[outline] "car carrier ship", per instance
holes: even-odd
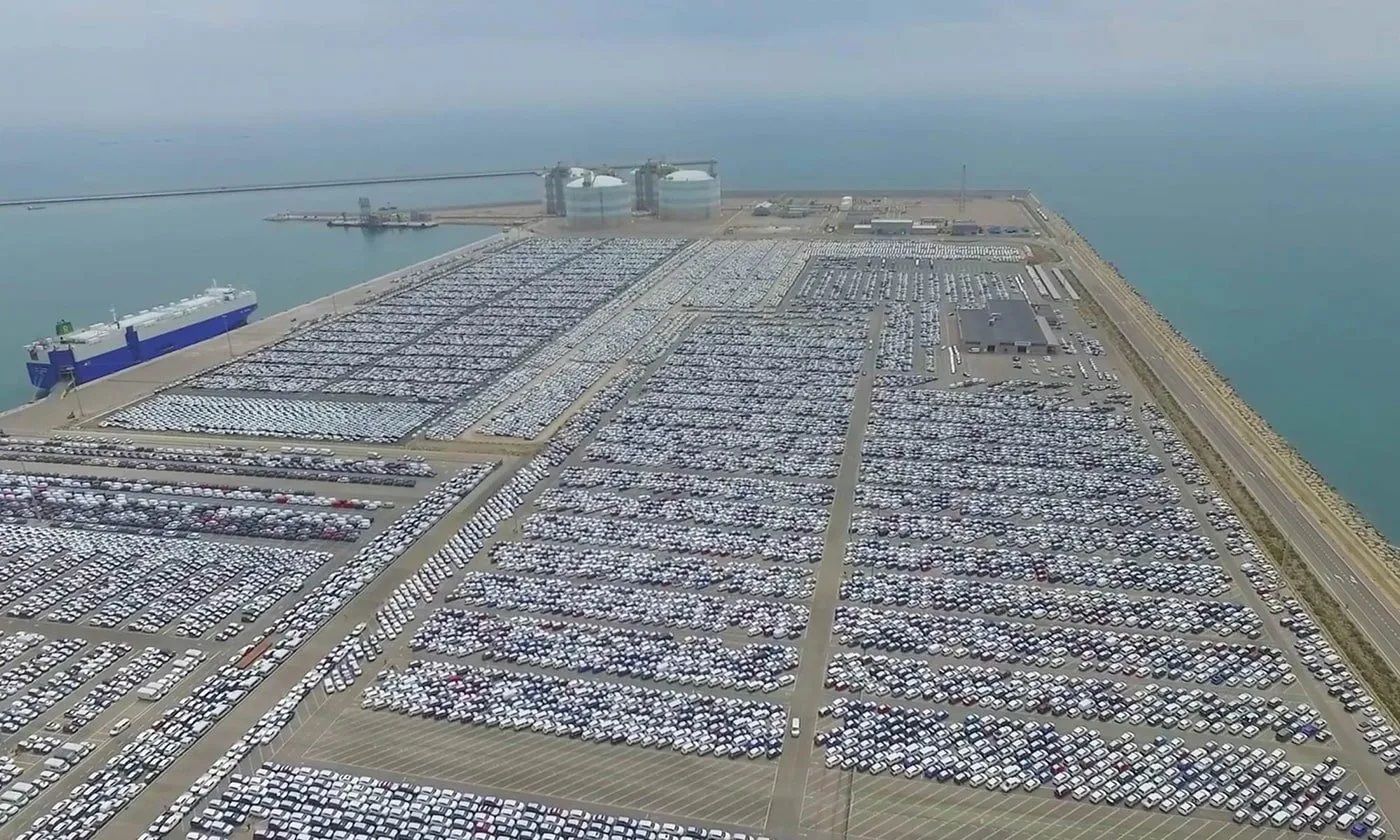
[[[84,384],[243,326],[257,306],[256,294],[252,291],[213,286],[194,296],[119,318],[75,330],[69,321],[59,321],[54,336],[26,345],[29,381],[39,390],[36,398],[45,396],[60,383]]]

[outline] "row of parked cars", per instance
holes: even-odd
[[[511,479],[480,504],[476,514],[439,550],[393,591],[374,613],[378,628],[371,631],[363,622],[326,654],[208,770],[154,819],[141,840],[153,840],[176,831],[207,796],[227,780],[256,747],[273,744],[297,714],[300,704],[319,686],[331,692],[347,690],[363,669],[358,663],[377,659],[387,640],[396,637],[414,617],[416,605],[432,599],[440,587],[468,559],[475,555],[526,495],[589,433],[597,419],[613,405],[630,384],[625,378],[604,388],[570,420],[541,452],[517,470]],[[464,496],[488,473],[492,465],[479,465],[466,470],[444,484],[421,508],[433,516],[440,516]],[[249,667],[263,675],[289,654],[291,648],[279,643]],[[196,817],[196,831],[233,830],[206,820],[208,813]],[[407,516],[403,536],[422,532],[429,523]],[[400,546],[401,535],[395,535],[384,543],[390,548]],[[321,602],[317,609],[337,609],[337,602]]]
[[[644,390],[589,445],[584,455],[596,465],[658,467],[721,475],[737,473],[762,476],[834,478],[854,394],[852,386],[865,341],[863,323],[831,316],[826,320],[807,321],[792,317],[711,319],[698,326],[649,379]]]
[[[97,683],[76,703],[64,711],[61,718],[51,722],[50,726],[68,732],[77,732],[151,678],[175,657],[173,653],[161,648],[151,646],[145,648]]]
[[[437,840],[471,837],[637,840],[749,840],[751,836],[641,818],[600,814],[583,810],[415,784],[280,763],[266,763],[253,774],[236,776],[231,785],[196,818],[195,829],[225,837],[248,825],[258,825],[262,840],[291,840],[306,837],[393,837],[407,837]]]
[[[905,303],[923,300],[940,301],[943,297],[942,283],[945,277],[952,283],[954,274],[942,275],[934,270],[933,262],[889,259],[885,260],[831,256],[816,256],[808,261],[797,289],[797,296],[805,301],[826,301],[839,302],[847,307],[870,307],[885,303]],[[987,272],[975,275],[964,273],[957,276],[958,287],[974,291],[976,300],[984,302],[988,293],[1006,295],[1006,281],[1003,275]],[[902,311],[907,316],[907,308],[891,306],[886,318],[883,340]],[[879,362],[880,370],[908,370],[908,367],[891,367]],[[969,293],[965,299],[972,300],[974,295]]]
[[[798,661],[798,650],[793,646],[758,643],[731,646],[714,637],[681,636],[659,631],[626,629],[603,625],[560,621],[523,616],[505,617],[489,613],[440,608],[427,618],[410,641],[410,649],[459,659],[479,655],[486,661],[568,672],[601,674],[666,683],[754,692],[771,692],[792,684]]]
[[[373,511],[394,506],[392,501],[340,497],[300,491],[193,481],[165,481],[152,478],[116,478],[94,475],[43,473],[27,470],[21,473],[0,472],[0,486],[26,486],[32,488],[60,487],[71,490],[132,493],[251,503],[276,504]]]
[[[635,381],[634,375],[620,377],[602,389],[551,437],[550,441],[538,454],[516,470],[510,480],[483,502],[476,515],[448,539],[434,557],[459,569],[473,560],[489,537],[495,535],[501,522],[515,514],[526,496],[546,479],[552,470],[561,466],[579,444],[591,433],[604,413],[614,408]]]
[[[586,679],[565,679],[537,673],[464,665],[417,659],[401,670],[384,670],[364,691],[361,707],[430,719],[542,733],[589,741],[669,749],[689,754],[748,759],[775,758],[781,753],[787,720],[783,706],[730,696],[655,689]]]
[[[834,456],[771,450],[758,446],[736,450],[727,447],[721,442],[706,444],[675,441],[663,446],[640,447],[626,442],[596,441],[587,447],[586,456],[590,461],[601,464],[677,468],[720,474],[748,471],[759,474],[793,476],[818,479],[832,479],[837,475],[838,463]],[[714,410],[724,413],[744,410],[737,404]],[[691,428],[683,425],[677,429]]]
[[[1174,632],[1180,634],[1261,637],[1263,620],[1246,604],[1231,601],[1146,595],[1136,596],[1095,589],[1074,589],[854,569],[843,579],[841,598],[851,602],[945,612],[980,613],[1023,619]]]
[[[0,473],[0,521],[18,522],[33,520],[106,526],[110,529],[149,534],[196,533],[224,536],[305,541],[314,540],[353,541],[373,523],[368,515],[320,508],[304,509],[243,504],[227,505],[212,500],[179,498],[72,487],[63,479],[51,481],[35,476],[17,477]]]
[[[276,448],[168,446],[115,440],[105,437],[24,438],[0,436],[0,456],[7,460],[105,467],[136,471],[176,471],[190,473],[248,476],[252,477],[400,486],[413,486],[415,479],[434,476],[434,470],[422,457],[384,458],[375,453],[364,455],[338,455],[328,448],[290,445]]]
[[[842,691],[933,702],[1092,720],[1135,726],[1252,738],[1270,735],[1280,742],[1330,741],[1332,736],[1320,712],[1305,703],[1290,703],[1278,697],[1248,693],[1229,695],[1198,688],[1188,689],[1154,683],[1134,683],[1060,673],[954,664],[938,665],[922,659],[905,659],[875,654],[841,652],[833,655],[827,667],[826,686]]]
[[[677,268],[683,282],[694,282],[677,301],[696,308],[739,309],[773,308],[780,302],[799,275],[814,243],[788,240],[731,241],[705,241],[703,249]]]
[[[739,476],[715,476],[601,467],[569,467],[560,472],[557,486],[565,488],[599,489],[645,493],[657,498],[711,498],[750,501],[768,501],[806,507],[827,508],[834,499],[834,491],[830,484],[782,481],[770,479]]]
[[[1063,553],[1048,553],[976,546],[894,542],[874,539],[856,539],[847,544],[846,555],[848,564],[861,568],[906,572],[936,572],[951,577],[1064,584],[1103,590],[1126,590],[1201,597],[1217,597],[1231,590],[1232,581],[1227,571],[1219,565],[1162,561],[1136,561],[1118,557],[1086,556]]]
[[[873,400],[867,449],[872,453],[887,456],[917,452],[919,447],[948,445],[965,447],[974,452],[984,447],[992,451],[1039,453],[1046,459],[1079,458],[1087,465],[1138,475],[1160,473],[1160,460],[1153,455],[1146,440],[1133,429],[1085,424],[1077,405],[1048,400],[1042,393],[1026,396],[1026,408],[992,407],[990,398],[967,404],[942,404],[934,402],[894,403]],[[935,390],[922,393],[963,397],[986,397],[989,391],[955,390]],[[1005,401],[1006,392],[993,392],[997,400]]]
[[[1366,687],[1357,679],[1340,655],[1332,646],[1317,624],[1296,599],[1288,598],[1279,603],[1281,613],[1280,624],[1295,636],[1294,646],[1310,675],[1324,686],[1328,695],[1335,698],[1346,711],[1356,714],[1359,719],[1355,725],[1366,745],[1367,753],[1383,763],[1386,775],[1400,776],[1400,732],[1376,703]]]
[[[65,743],[48,751],[48,756],[39,763],[37,773],[24,780],[14,781],[0,793],[0,825],[20,816],[21,810],[50,787],[55,784],[79,762],[91,752],[93,746],[89,741]]]
[[[659,627],[698,630],[718,633],[730,628],[741,628],[750,634],[784,638],[800,636],[808,623],[807,605],[751,598],[713,596],[699,593],[575,582],[564,578],[527,577],[495,572],[467,572],[446,599],[493,610],[506,610]]]
[[[780,286],[791,279],[789,263],[803,247],[794,243],[749,242],[692,244],[661,262],[643,281],[627,287],[624,292],[598,308],[552,346],[496,382],[498,386],[524,373],[539,377],[527,387],[513,390],[481,427],[486,433],[532,438],[544,431],[610,366],[625,359],[644,365],[656,360],[672,344],[694,315],[668,315],[669,308],[684,299],[697,307],[718,294],[723,306],[745,299],[764,299],[766,285]],[[558,358],[569,357],[563,364],[553,365]],[[436,428],[429,436],[441,436]]]
[[[1110,738],[1082,725],[1065,732],[1051,722],[969,714],[955,720],[946,710],[904,708],[871,702],[839,700],[819,712],[836,718],[839,724],[816,735],[826,766],[874,774],[891,774],[1008,792],[1050,788],[1056,797],[1188,815],[1203,807],[1233,811],[1237,821],[1319,830],[1331,824],[1359,835],[1373,833],[1381,820],[1373,797],[1342,785],[1347,772],[1333,757],[1311,766],[1291,762],[1284,750],[1208,741],[1193,747],[1182,739],[1160,735],[1144,741],[1129,732]]]
[[[32,824],[31,830],[19,836],[29,840],[87,838],[96,836],[116,813],[125,807],[252,691],[276,668],[423,534],[465,498],[496,465],[490,463],[472,464],[440,484],[408,508],[323,581],[286,609],[231,660],[194,685],[180,701],[167,707],[151,726],[135,732],[111,758]],[[191,802],[206,796],[247,753],[253,743],[246,738],[235,745],[192,785]],[[268,713],[268,726],[289,721],[296,704],[292,702],[278,706]],[[171,831],[179,822],[178,816],[157,834]],[[319,683],[323,673],[307,681],[306,690]],[[236,659],[245,656],[250,660],[241,664]]]
[[[0,673],[0,697],[7,698],[15,695],[27,689],[45,674],[66,660],[84,649],[89,644],[86,639],[81,638],[63,637],[44,642],[40,648],[22,661]]]
[[[29,671],[30,681],[20,690],[16,680],[8,679],[1,695],[7,698],[5,706],[0,709],[0,731],[9,734],[15,733],[76,692],[87,682],[124,657],[131,649],[131,645],[106,641],[94,645],[64,667],[55,669],[58,663],[40,672],[37,667]],[[72,639],[60,642],[76,642],[80,647],[87,645],[86,640]],[[55,648],[55,654],[63,649]],[[79,649],[73,648],[73,656]]]
[[[536,511],[528,517],[523,526],[523,534],[533,540],[575,544],[609,545],[646,550],[742,558],[755,557],[770,560],[797,563],[816,563],[820,561],[824,547],[823,535],[807,533],[787,534],[760,531],[741,527],[704,526],[641,520],[613,519]]]
[[[980,242],[942,242],[905,238],[888,238],[857,241],[842,240],[820,241],[812,244],[814,254],[850,260],[865,261],[872,264],[897,259],[913,259],[917,265],[926,262],[1022,262],[1030,255],[1026,246]]]
[[[899,490],[918,493],[921,489],[1028,495],[1042,495],[1058,498],[1147,505],[1170,505],[1178,502],[1182,495],[1164,476],[1093,472],[1071,468],[947,462],[909,458],[880,458],[869,456],[862,460],[862,482],[887,492]],[[876,394],[888,389],[877,382]]]
[[[1054,430],[1071,430],[1089,435],[1106,434],[1122,435],[1132,429],[1132,419],[1112,406],[1131,400],[1113,398],[1121,389],[1108,386],[1086,386],[1086,390],[1107,392],[1101,400],[1077,401],[1066,384],[1030,379],[998,379],[983,389],[968,391],[940,389],[909,389],[914,383],[884,382],[901,390],[879,391],[871,394],[875,417],[895,421],[928,421],[934,424],[952,422],[967,426],[984,426],[987,434],[1006,434],[1020,427]],[[1119,447],[1146,453],[1145,448],[1125,437],[1116,437]],[[912,430],[915,436],[929,432],[925,425],[924,431]]]
[[[811,566],[732,560],[693,554],[679,555],[652,552],[630,551],[604,547],[583,547],[550,542],[504,541],[492,547],[490,558],[499,570],[533,575],[560,576],[617,583],[636,584],[800,600],[811,596],[816,576]]]
[[[832,435],[792,433],[777,433],[771,430],[754,430],[697,425],[687,430],[684,440],[677,440],[673,428],[652,424],[624,421],[606,426],[598,435],[598,441],[627,447],[689,450],[719,448],[805,457],[815,460],[831,460],[840,455],[844,441]],[[847,394],[849,386],[832,387],[799,381],[780,384],[749,382],[714,385],[703,380],[681,379],[687,397],[712,395],[730,399],[743,398],[759,403],[780,404],[790,400],[813,400],[825,394],[837,399]],[[664,398],[668,395],[663,387],[656,387],[656,396]]]
[[[787,412],[780,403],[770,406],[759,403],[766,411],[747,412],[745,402],[753,396],[742,392],[717,394],[688,392],[692,382],[707,382],[717,374],[707,357],[692,355],[686,359],[687,366],[681,366],[673,354],[660,373],[666,377],[657,388],[648,387],[632,402],[618,412],[612,423],[646,429],[655,434],[661,429],[729,430],[753,434],[833,436],[843,434],[853,392],[848,386],[826,387],[822,381],[836,372],[843,374],[843,368],[818,368],[789,375],[810,377],[813,385],[792,393]],[[718,356],[719,360],[730,365],[723,375],[739,383],[763,384],[779,374],[775,368],[736,369],[729,357]],[[688,458],[701,457],[694,449],[682,449],[684,439],[666,439],[667,448]],[[624,466],[606,467],[595,465],[587,469],[635,471]],[[620,445],[625,445],[625,435],[614,434]],[[744,478],[769,481],[761,476],[749,475]],[[797,363],[789,357],[781,360],[782,364]]]
[[[1208,562],[1218,559],[1218,553],[1204,535],[1192,533],[1163,533],[1139,530],[1125,530],[1041,522],[1014,524],[1003,519],[964,517],[955,513],[942,515],[860,511],[853,518],[851,531],[857,535],[903,540],[930,540],[966,544],[989,541],[998,546],[1086,555],[1107,554],[1130,558],[1146,557],[1170,561]]]
[[[630,285],[684,244],[683,240],[635,239],[557,241],[532,239],[449,269],[413,287],[382,298],[350,314],[300,332],[248,361],[235,361],[191,381],[190,387],[259,391],[301,390],[327,393],[400,397],[449,403],[468,397],[524,356],[581,321],[592,310]]]
[[[680,498],[654,498],[649,494],[631,496],[594,490],[550,488],[536,500],[537,509],[589,516],[606,516],[631,520],[688,521],[707,525],[747,527],[782,533],[825,533],[829,514],[825,507],[806,507],[760,502],[686,497]]]
[[[277,589],[287,593],[299,587],[332,556],[328,553],[246,543],[242,544],[83,530],[71,530],[0,524],[0,555],[8,555],[8,578],[0,582],[0,601],[9,616],[71,623],[83,620],[95,626],[155,633],[171,629],[180,636],[199,637],[244,608],[257,596]]]
[[[20,631],[8,634],[0,633],[0,665],[7,664],[37,645],[41,644],[45,638],[42,634],[29,631]]]
[[[336,441],[392,442],[399,440],[429,420],[438,410],[432,405],[410,401],[388,400],[361,401],[325,400],[192,394],[167,392],[107,415],[100,423],[103,427],[146,431],[236,435],[248,437],[299,438]]]
[[[1162,634],[1119,631],[879,609],[843,604],[836,609],[833,633],[837,642],[848,647],[902,653],[915,653],[1038,667],[1063,667],[1068,663],[1086,671],[1148,679],[1260,689],[1296,681],[1285,656],[1276,648],[1260,644],[1188,639]]]
[[[862,452],[869,456],[882,459],[912,458],[949,463],[964,463],[1048,469],[1089,469],[1141,477],[1159,475],[1164,468],[1160,460],[1145,449],[1113,447],[1105,440],[1084,441],[1084,432],[1072,430],[1051,433],[1031,427],[1006,426],[993,437],[984,431],[971,432],[958,425],[940,435],[915,436],[908,430],[916,424],[904,422],[896,433],[886,429],[886,434],[877,434],[865,442]],[[1131,439],[1121,433],[1113,433],[1120,440]],[[968,395],[968,389],[955,392]]]
[[[915,334],[913,314],[910,307],[892,306],[887,309],[884,325],[881,333],[876,362],[877,369],[884,371],[912,372],[915,368],[914,350],[915,346]],[[930,346],[929,356],[933,357],[936,347]]]
[[[1053,523],[1121,527],[1148,527],[1160,530],[1189,531],[1200,526],[1193,513],[1179,506],[1152,506],[1136,503],[1064,498],[1031,494],[992,493],[940,490],[934,488],[878,484],[878,473],[871,472],[876,482],[865,482],[857,489],[856,502],[863,507],[879,510],[906,510],[919,513],[939,513],[953,510],[962,517],[1037,520]]]
[[[437,441],[453,440],[498,412],[502,414],[523,410],[540,421],[546,409],[526,405],[533,396],[547,395],[547,391],[537,392],[530,387],[542,376],[547,378],[550,371],[573,351],[575,337],[587,334],[594,318],[601,318],[616,304],[617,300],[599,309],[542,349],[535,351],[509,371],[473,393],[472,398],[445,412],[424,429],[424,437]],[[630,385],[640,374],[640,368],[630,365],[618,377]]]

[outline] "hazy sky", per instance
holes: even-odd
[[[1178,92],[1263,85],[1313,87],[1400,85],[1400,3],[1395,0],[1009,0],[873,0],[743,0],[739,2],[449,0],[17,0],[0,5],[0,50],[8,79],[0,88],[0,112],[9,125],[93,125],[347,113],[426,112],[515,104],[616,102],[772,96],[801,97],[957,92],[1008,95]]]

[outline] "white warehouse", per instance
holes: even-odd
[[[677,170],[666,175],[659,182],[659,193],[658,212],[661,219],[690,220],[714,218],[720,213],[720,179],[700,170]]]
[[[610,175],[596,175],[589,173],[569,182],[564,188],[565,217],[569,228],[582,229],[606,228],[621,226],[630,219],[633,201],[632,187],[621,179]]]

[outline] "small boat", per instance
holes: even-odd
[[[40,210],[45,210],[48,205],[40,204],[35,205],[27,205],[26,209],[31,211]]]

